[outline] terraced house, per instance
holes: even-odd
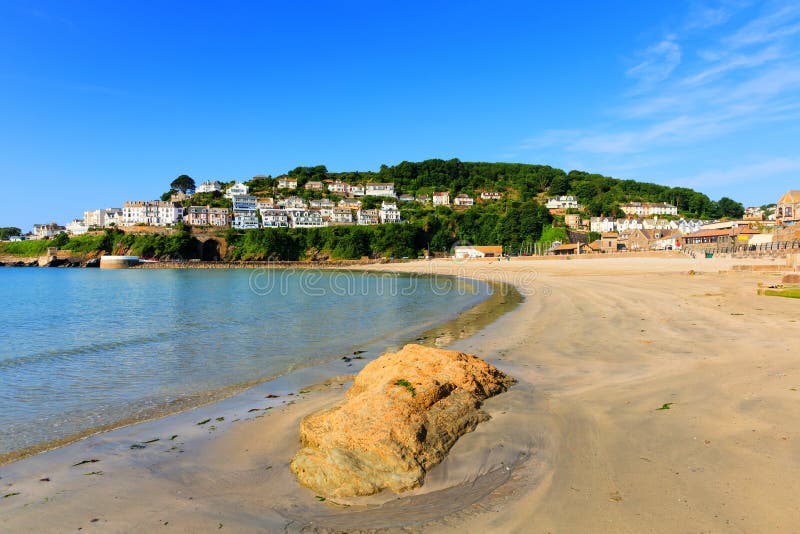
[[[281,227],[285,228],[289,227],[289,218],[288,213],[285,209],[271,208],[265,208],[260,210],[261,218],[261,226],[264,228],[277,228]]]
[[[175,224],[181,221],[184,213],[184,209],[179,203],[164,201],[128,201],[123,204],[122,213],[123,226],[133,226],[139,224],[153,226],[167,226]]]
[[[257,197],[250,195],[237,195],[232,198],[233,212],[233,228],[242,229],[250,229],[259,228],[259,222],[257,214]]]
[[[395,197],[394,183],[367,183],[365,187],[365,194],[368,196],[378,196]]]
[[[312,210],[305,211],[297,210],[290,211],[291,226],[294,228],[309,228],[326,226],[321,214],[318,211]]]
[[[231,225],[230,212],[229,208],[225,208],[206,206],[191,206],[187,209],[186,222],[193,226],[227,226]]]

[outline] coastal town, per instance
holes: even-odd
[[[275,179],[256,176],[250,182],[208,180],[182,191],[171,189],[161,200],[126,200],[122,206],[90,210],[63,226],[55,222],[34,225],[30,233],[6,237],[11,241],[51,239],[64,232],[71,237],[109,228],[145,230],[172,227],[181,224],[202,230],[226,229],[245,230],[277,228],[317,228],[335,226],[367,226],[405,223],[400,206],[414,204],[432,208],[443,207],[464,211],[476,205],[500,201],[509,194],[503,191],[483,190],[472,195],[461,192],[437,191],[415,194],[398,192],[394,183],[372,182],[353,184],[338,180],[311,180],[299,182],[297,178],[282,176]],[[618,205],[622,217],[587,216],[585,208],[574,195],[563,195],[539,198],[553,218],[553,225],[566,229],[567,239],[555,240],[524,251],[505,250],[496,244],[461,246],[451,251],[453,257],[474,258],[525,254],[558,255],[654,251],[765,251],[800,247],[800,190],[789,190],[770,206],[745,208],[743,217],[712,220],[681,217],[677,206],[664,202],[628,202]],[[213,200],[205,205],[194,200]]]
[[[0,301],[0,533],[534,533],[800,533],[800,78],[800,0],[688,0],[681,2],[108,2],[19,0],[0,3],[1,122]]]

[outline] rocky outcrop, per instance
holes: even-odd
[[[489,418],[480,408],[483,400],[506,390],[515,381],[474,355],[410,344],[395,353],[388,353],[369,363],[356,377],[344,400],[332,408],[307,416],[300,425],[301,449],[291,462],[291,469],[300,483],[327,497],[343,497],[374,494],[385,489],[400,492],[420,486],[428,470],[442,460],[458,438]]]

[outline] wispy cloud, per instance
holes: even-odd
[[[719,26],[729,21],[732,16],[743,8],[753,3],[747,0],[723,0],[715,5],[711,5],[700,3],[694,3],[690,9],[683,27],[685,31],[705,30]]]
[[[673,183],[691,187],[704,187],[763,181],[765,177],[781,176],[800,172],[800,158],[794,157],[779,157],[746,164],[739,164],[734,167],[704,171],[694,175],[677,178]]]
[[[642,91],[650,89],[656,84],[666,79],[681,62],[681,48],[675,41],[673,36],[669,36],[643,51],[639,62],[627,71],[628,76],[638,79],[637,90]]]
[[[518,149],[562,154],[562,159],[582,159],[603,164],[605,168],[630,168],[630,160],[652,161],[661,160],[671,151],[687,150],[706,142],[717,142],[733,135],[746,136],[752,128],[789,123],[800,119],[800,4],[786,2],[755,5],[748,1],[728,1],[709,5],[694,4],[683,25],[673,29],[633,56],[636,64],[624,73],[634,80],[630,91],[622,95],[616,106],[602,120],[587,128],[574,127],[547,130],[522,142]],[[698,172],[682,179],[698,185],[712,181],[739,180],[758,172],[762,174],[796,168],[800,162],[783,154],[774,154],[757,164],[744,163],[738,172]]]
[[[772,12],[767,13],[754,19],[722,41],[733,48],[738,48],[772,42],[796,35],[800,32],[800,22],[798,18],[800,14],[800,4],[788,4]]]

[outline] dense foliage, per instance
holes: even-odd
[[[162,234],[127,234],[119,230],[107,230],[101,233],[83,235],[70,237],[62,233],[50,240],[36,240],[6,243],[0,243],[0,253],[18,256],[38,256],[44,254],[48,247],[57,247],[63,250],[73,251],[77,254],[105,254],[128,253],[145,257],[177,258],[186,259],[199,257],[200,248],[198,240],[190,234],[186,228],[179,228],[177,232],[168,235]]]
[[[546,224],[551,220],[547,209],[534,203],[509,202],[477,206],[465,211],[456,212],[446,207],[434,209],[417,206],[403,206],[405,215],[413,221],[408,224],[390,224],[371,226],[339,226],[303,229],[229,230],[225,236],[229,246],[228,259],[243,260],[293,260],[318,258],[345,259],[358,259],[365,256],[404,257],[416,257],[425,251],[438,252],[449,252],[456,243],[483,245],[503,245],[508,251],[516,251],[524,245],[538,241]]]
[[[527,201],[538,196],[575,195],[592,216],[621,216],[619,204],[631,201],[656,202],[667,202],[677,206],[680,213],[687,217],[715,219],[721,217],[737,218],[742,216],[744,209],[741,204],[726,197],[714,202],[706,195],[688,188],[666,186],[632,180],[624,180],[575,170],[568,172],[548,166],[516,163],[463,162],[457,159],[445,160],[433,159],[420,162],[403,162],[394,166],[382,165],[378,172],[328,172],[325,166],[297,167],[287,174],[298,179],[298,188],[310,180],[339,180],[350,183],[379,182],[393,182],[398,193],[429,194],[435,191],[448,191],[452,196],[461,193],[477,196],[482,190],[499,191],[512,200]]]
[[[518,252],[537,242],[567,241],[566,230],[555,223],[543,204],[550,196],[573,195],[586,207],[585,215],[623,216],[618,205],[629,201],[666,202],[676,205],[683,216],[695,218],[740,218],[743,213],[743,205],[727,197],[714,202],[706,195],[687,188],[671,187],[577,171],[566,172],[549,166],[511,163],[477,163],[435,159],[419,162],[405,162],[392,166],[383,165],[378,172],[329,172],[325,166],[297,167],[286,174],[298,180],[298,190],[291,193],[309,199],[327,196],[336,202],[338,197],[322,192],[304,190],[303,185],[309,181],[338,180],[353,184],[369,182],[394,182],[396,194],[429,195],[435,191],[448,191],[452,197],[463,192],[477,199],[482,191],[502,192],[502,200],[481,202],[469,208],[435,207],[414,202],[397,204],[406,223],[371,226],[340,226],[306,229],[267,229],[227,232],[228,259],[264,259],[295,260],[311,258],[356,259],[366,256],[414,257],[427,251],[442,253],[450,250],[454,244],[502,245],[508,253]],[[183,227],[171,235],[152,234],[126,234],[116,231],[70,238],[58,236],[51,245],[81,253],[125,251],[145,257],[172,257],[195,258],[200,254],[199,242]],[[0,244],[0,252],[34,256],[44,251],[51,241]],[[267,176],[257,176],[247,182],[251,195],[277,195],[277,179]],[[220,192],[196,194],[183,202],[184,206],[203,205],[230,207],[230,202]],[[167,197],[176,190],[194,191],[194,180],[184,174],[172,182]],[[383,197],[362,197],[364,209],[380,207]],[[19,229],[0,229],[6,235]]]
[[[2,227],[0,230],[0,241],[6,240],[12,236],[17,236],[21,235],[21,229],[16,227]]]
[[[195,191],[196,185],[194,179],[187,175],[180,175],[175,179],[171,182],[170,186],[172,190],[180,191],[187,194]]]

